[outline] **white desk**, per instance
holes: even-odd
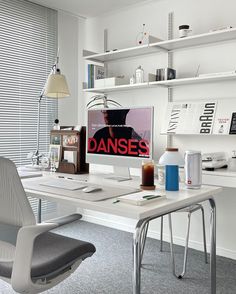
[[[236,172],[228,171],[230,170],[226,169],[222,168],[223,169],[217,169],[214,171],[209,171],[203,170],[202,173],[202,180],[203,184],[210,185],[216,185],[216,186],[220,185],[221,187],[230,188],[236,188]],[[181,178],[184,178],[184,170],[180,168],[180,172]]]
[[[166,198],[143,206],[135,206],[123,203],[113,203],[115,199],[111,199],[94,202],[77,199],[66,196],[66,190],[64,196],[60,196],[53,193],[53,187],[51,193],[25,189],[28,196],[44,199],[49,201],[53,201],[75,205],[81,208],[93,210],[137,220],[136,228],[134,233],[133,250],[133,294],[140,294],[141,257],[142,238],[146,225],[149,221],[199,202],[209,201],[211,209],[211,260],[210,264],[211,272],[211,294],[216,294],[216,224],[215,203],[213,196],[222,191],[222,188],[216,187],[204,186],[198,190],[188,190],[184,188],[177,192],[166,192]],[[111,184],[111,180],[105,180],[101,174],[92,174],[88,175],[69,175],[75,179],[81,179],[96,184],[102,185]],[[139,187],[140,181],[139,177],[132,180],[120,183],[114,182],[114,188],[124,186],[135,187],[135,188]],[[34,179],[25,179],[21,181],[25,187],[28,181],[36,180]],[[47,172],[44,176],[50,176]],[[59,175],[55,174],[54,177]],[[68,177],[68,175],[63,176]]]

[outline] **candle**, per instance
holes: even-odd
[[[143,161],[142,164],[142,186],[154,186],[154,164],[153,160],[148,160],[150,161]]]

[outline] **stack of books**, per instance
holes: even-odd
[[[102,79],[104,79],[106,76],[105,72],[105,68],[102,66],[97,65],[93,64],[88,64],[88,88],[94,88],[94,86],[95,80]]]

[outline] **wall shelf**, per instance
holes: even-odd
[[[204,83],[212,83],[217,82],[230,81],[236,79],[236,74],[224,74],[217,76],[197,77],[185,78],[169,80],[165,81],[161,81],[151,82],[150,81],[149,86],[161,86],[170,87],[170,88],[179,86]]]
[[[157,47],[163,49],[163,50],[172,51],[180,49],[186,49],[186,48],[202,46],[224,42],[229,41],[236,39],[236,28],[231,28],[233,29],[217,30],[219,31],[210,32],[202,34],[190,36],[188,37],[169,40],[156,43],[150,45],[150,47]]]
[[[102,53],[96,54],[92,54],[84,57],[85,60],[92,62],[105,62],[112,61],[120,59],[144,55],[164,51],[171,51],[188,48],[219,43],[236,39],[236,28],[231,28],[233,29],[228,29],[215,31],[202,34],[195,35],[184,38],[180,38],[152,43],[146,45],[138,46]]]
[[[164,49],[154,46],[150,47],[152,46],[148,44],[144,45],[127,48],[123,49],[119,49],[115,51],[112,51],[103,53],[93,54],[88,56],[84,56],[84,60],[91,62],[104,62],[113,61],[121,59],[135,57],[150,54],[159,52],[164,50]],[[154,43],[157,44],[159,43]]]
[[[149,83],[147,81],[146,83],[138,84],[128,84],[115,86],[111,87],[97,88],[84,89],[83,92],[92,93],[106,93],[122,91],[132,90],[136,89],[140,89],[149,87]]]
[[[130,84],[115,86],[111,87],[95,88],[85,89],[82,91],[89,93],[106,93],[131,90],[146,88],[156,87],[160,86],[170,88],[186,85],[200,84],[205,83],[210,83],[228,81],[236,80],[236,74],[230,74],[226,75],[214,76],[202,77],[198,77],[186,78],[163,81],[148,82],[140,84],[134,84],[130,85]]]

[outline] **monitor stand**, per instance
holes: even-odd
[[[130,175],[130,171],[128,167],[113,166],[113,171],[115,173],[111,176],[106,177],[105,179],[115,180],[116,181],[120,182],[130,180],[132,179]]]

